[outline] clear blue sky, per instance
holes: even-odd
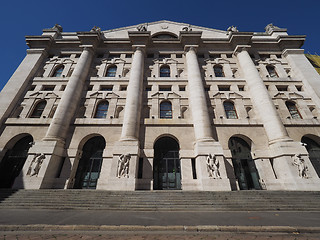
[[[163,0],[159,1],[149,0],[93,0],[89,1],[77,0],[57,0],[53,1],[41,0],[3,0],[0,5],[1,52],[0,63],[0,90],[4,86],[24,57],[26,53],[25,35],[42,35],[42,29],[51,27],[56,23],[60,24],[65,31],[88,31],[94,26],[99,26],[103,30],[162,20],[167,20],[187,23],[200,26],[224,30],[231,25],[237,26],[240,31],[262,32],[267,24],[272,23],[277,26],[287,28],[290,35],[307,35],[307,39],[303,48],[309,53],[320,53],[320,48],[319,14],[320,0],[305,0],[301,1],[291,0],[271,0],[265,1],[237,0]]]

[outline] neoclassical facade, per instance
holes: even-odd
[[[233,26],[224,31],[167,21],[160,21],[104,31],[97,27],[88,32],[63,32],[60,25],[44,30],[41,36],[26,36],[28,48],[26,56],[0,94],[0,187],[33,189],[48,188],[71,189],[75,188],[113,190],[189,190],[206,191],[257,190],[320,190],[320,77],[304,55],[303,46],[305,36],[289,36],[286,30],[269,24],[263,32],[242,32]]]

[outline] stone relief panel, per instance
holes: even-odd
[[[209,154],[207,157],[206,161],[207,169],[209,177],[210,178],[217,179],[221,179],[219,168],[219,161],[214,154]]]
[[[131,157],[131,155],[127,153],[128,154],[123,154],[119,156],[118,162],[117,177],[119,178],[124,177],[129,178],[129,165]]]

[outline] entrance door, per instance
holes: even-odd
[[[100,174],[102,162],[102,157],[103,151],[105,147],[105,140],[101,137],[94,137],[87,141],[83,148],[83,153],[79,163],[76,175],[75,181],[74,188],[81,189],[96,189],[98,179]]]
[[[229,141],[229,148],[232,153],[232,160],[234,168],[235,175],[238,180],[239,186],[241,190],[250,190],[254,189],[257,190],[261,189],[259,181],[259,175],[254,162],[251,156],[251,151],[250,147],[243,139],[236,137],[232,137]]]
[[[24,165],[28,155],[28,151],[30,147],[33,140],[32,136],[26,136],[18,141],[14,146],[12,149],[8,150],[0,164],[0,188],[11,188],[13,184],[15,179],[20,173]]]
[[[320,148],[319,144],[310,138],[303,136],[301,142],[302,142],[306,144],[306,148],[309,154],[309,158],[315,170],[319,177],[320,177]]]
[[[181,176],[180,167],[179,150],[179,146],[177,142],[173,139],[169,137],[163,137],[156,142],[155,146],[154,167],[154,190],[181,190]]]

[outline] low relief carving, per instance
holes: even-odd
[[[142,24],[138,26],[137,29],[138,31],[143,32],[147,31],[147,25]]]
[[[118,165],[118,169],[117,176],[118,178],[125,177],[129,178],[129,164],[131,157],[131,155],[129,154],[123,154],[119,156]]]
[[[292,165],[299,167],[298,168],[299,177],[304,178],[308,178],[307,171],[308,171],[308,167],[305,164],[304,159],[302,158],[300,154],[296,154],[291,158],[293,158],[293,162]]]
[[[26,175],[29,175],[30,177],[34,176],[38,176],[40,170],[43,162],[45,158],[45,154],[39,154],[41,153],[37,154],[36,154],[30,164]]]
[[[219,160],[213,155],[209,154],[206,161],[208,173],[210,178],[218,179],[222,179],[221,178],[219,170]]]

